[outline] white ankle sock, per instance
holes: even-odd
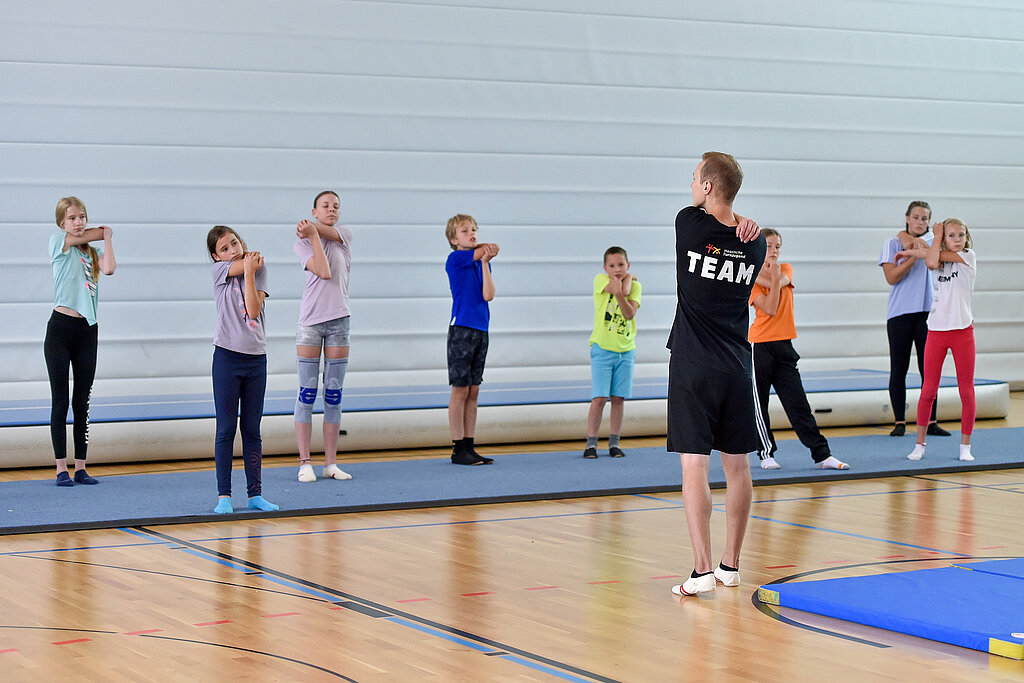
[[[971,453],[971,444],[960,444],[960,452],[959,459],[965,461],[971,461],[974,459]]]
[[[925,444],[921,443],[916,443],[913,451],[906,457],[910,460],[914,460],[914,461],[922,459],[925,452]]]

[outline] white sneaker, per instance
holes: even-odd
[[[761,459],[760,464],[761,468],[767,470],[781,469],[781,465],[771,456],[767,457],[768,458]]]
[[[714,573],[709,573],[696,578],[691,576],[682,584],[671,587],[672,593],[679,596],[692,596],[703,593],[714,591],[716,586],[716,578]]]
[[[305,464],[300,466],[298,474],[298,481],[304,483],[316,482],[316,476],[311,464]]]
[[[734,571],[723,569],[720,565],[714,569],[713,575],[717,581],[728,587],[732,587],[740,585],[740,576],[738,570]]]
[[[817,467],[821,469],[849,470],[850,468],[848,464],[841,461],[830,455],[828,458],[821,462],[817,463]]]
[[[324,478],[332,478],[338,480],[348,480],[353,479],[351,475],[337,467],[336,463],[330,465],[326,465],[323,470],[323,474]]]

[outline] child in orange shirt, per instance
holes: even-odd
[[[777,446],[769,424],[768,405],[770,388],[774,387],[789,420],[802,444],[809,449],[818,468],[848,470],[850,466],[831,455],[827,440],[820,432],[808,402],[797,366],[799,356],[791,343],[796,336],[793,302],[792,265],[778,262],[782,242],[780,234],[772,229],[762,229],[761,234],[766,238],[767,250],[765,261],[750,295],[750,304],[755,308],[756,316],[747,336],[753,348],[754,377],[764,423],[771,446],[770,451],[759,453],[762,469],[777,469],[781,467],[774,458]]]

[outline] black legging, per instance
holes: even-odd
[[[887,320],[887,330],[890,353],[890,363],[889,394],[895,422],[905,422],[906,400],[906,376],[909,370],[911,349],[915,347],[919,372],[922,378],[924,374],[924,349],[927,336],[927,324],[928,312],[919,312],[896,316]],[[937,401],[933,404],[930,421],[936,421]]]
[[[49,379],[52,403],[50,423],[51,439],[55,458],[60,461],[67,458],[66,426],[69,403],[69,365],[74,375],[73,390],[70,400],[74,415],[73,436],[76,460],[85,460],[87,455],[89,416],[89,400],[96,370],[98,325],[91,325],[83,318],[77,318],[54,311],[48,323],[44,344],[44,353]]]

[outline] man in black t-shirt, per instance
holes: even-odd
[[[731,155],[708,151],[696,167],[691,185],[693,206],[682,209],[676,217],[677,310],[667,346],[671,351],[668,406],[668,450],[680,453],[683,475],[683,499],[694,555],[694,569],[689,579],[671,590],[678,595],[691,595],[715,590],[716,580],[727,586],[739,585],[739,555],[750,509],[752,490],[748,453],[760,449],[767,434],[759,413],[752,377],[751,347],[747,341],[748,319],[748,297],[767,251],[756,224],[734,213],[731,206],[742,181],[742,169]],[[712,568],[710,540],[711,497],[707,479],[711,450],[720,450],[727,483],[726,507],[727,536],[720,566]]]

